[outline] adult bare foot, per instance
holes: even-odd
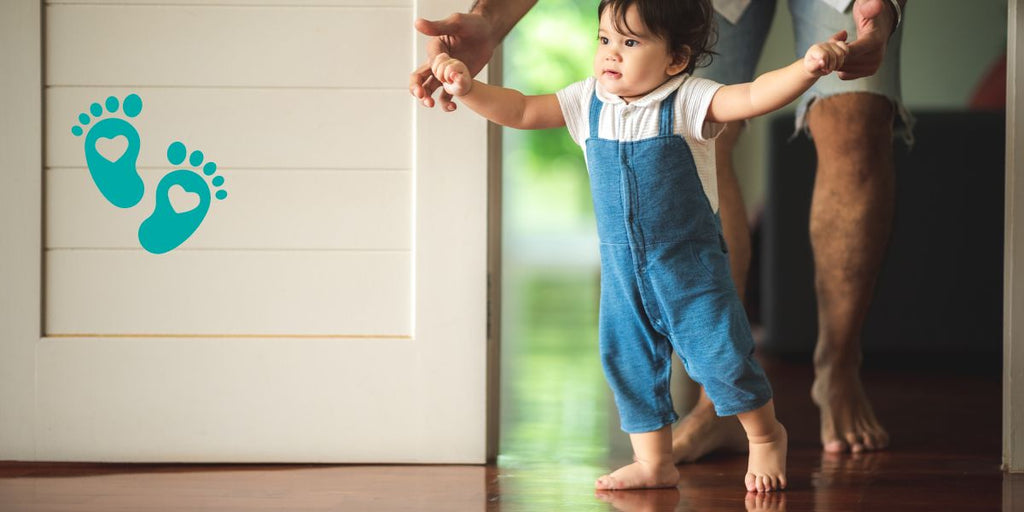
[[[652,463],[638,460],[611,473],[598,478],[595,484],[596,490],[616,490],[676,487],[679,480],[679,473],[673,462],[666,460],[660,463]]]
[[[786,472],[786,461],[788,442],[788,435],[781,423],[777,423],[776,430],[770,434],[759,436],[750,436],[749,441],[749,452],[748,470],[745,476],[745,486],[748,491],[766,492],[785,489],[787,485]]]
[[[889,435],[877,420],[864,391],[856,368],[851,369],[834,366],[818,366],[811,392],[812,399],[819,408],[821,421],[821,439],[824,450],[831,453],[850,451],[856,453],[887,448],[889,441]]]
[[[748,442],[741,423],[733,417],[718,417],[712,403],[701,390],[700,398],[692,410],[672,432],[672,448],[673,460],[677,463],[688,463],[693,462],[713,452],[724,451],[735,453],[745,453],[748,449]]]

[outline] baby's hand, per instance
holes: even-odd
[[[444,90],[453,96],[458,97],[469,93],[472,87],[473,82],[467,66],[461,61],[452,57],[446,53],[440,53],[435,58],[431,66],[433,75],[440,81],[443,86]]]
[[[848,53],[848,46],[846,42],[847,34],[845,29],[833,35],[829,41],[812,45],[807,51],[804,58],[804,66],[806,71],[815,76],[823,76],[833,72],[842,67]]]

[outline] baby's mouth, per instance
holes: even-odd
[[[602,74],[607,77],[616,79],[621,77],[621,74],[622,73],[607,69],[602,71]]]

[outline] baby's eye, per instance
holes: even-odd
[[[634,40],[630,39],[625,40],[625,45],[628,47],[634,47],[638,45],[639,41]]]
[[[599,40],[601,44],[608,44],[609,41],[607,37],[601,36],[599,36],[598,39]]]

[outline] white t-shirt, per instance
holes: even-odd
[[[627,104],[620,97],[606,93],[594,77],[572,84],[556,93],[570,136],[586,152],[586,141],[590,136],[589,114],[592,96],[595,92],[603,104],[598,122],[598,138],[625,141],[635,141],[659,136],[660,105],[674,90],[678,89],[673,108],[673,133],[681,136],[690,148],[698,174],[713,211],[718,212],[718,198],[714,138],[724,129],[724,124],[706,122],[706,117],[712,98],[722,84],[706,79],[683,74],[669,80],[642,98]]]

